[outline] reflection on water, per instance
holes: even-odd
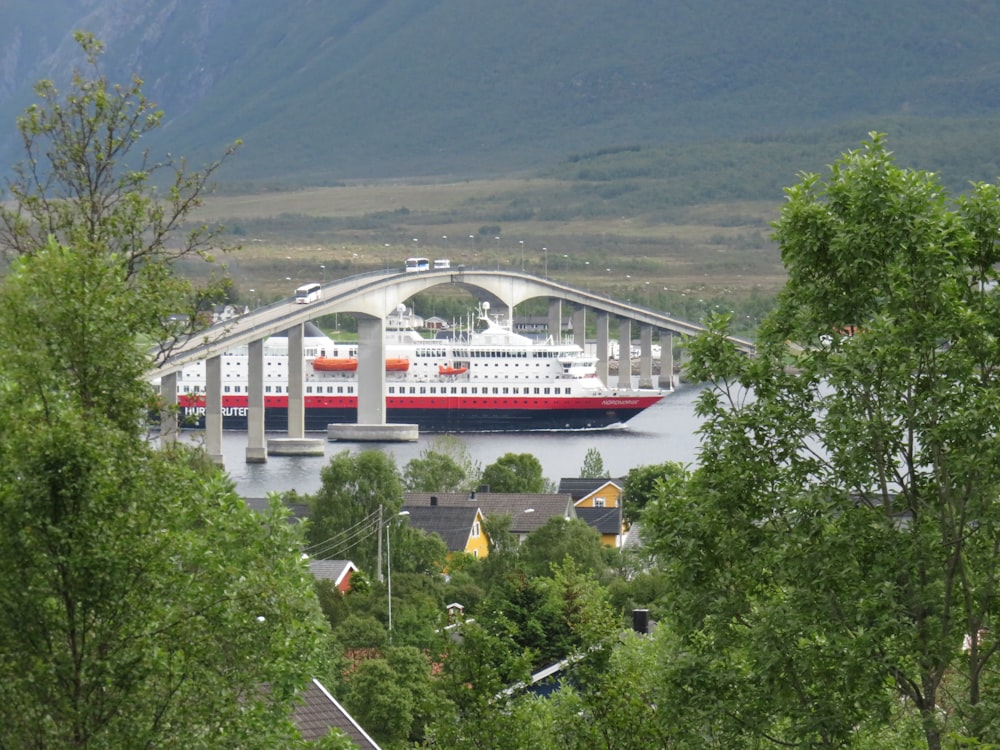
[[[682,385],[658,404],[634,418],[625,429],[589,432],[473,434],[457,435],[466,445],[472,458],[485,467],[507,452],[533,454],[541,462],[545,476],[556,482],[561,478],[578,476],[587,450],[597,448],[611,476],[623,476],[633,467],[672,460],[692,464],[696,462],[698,445],[696,430],[699,424],[693,408],[701,386]],[[364,443],[326,442],[325,457],[271,456],[265,464],[247,464],[245,460],[246,433],[228,432],[223,434],[223,456],[226,469],[237,485],[237,490],[246,497],[263,497],[267,492],[295,490],[300,493],[314,493],[320,486],[320,470],[332,455],[345,450],[378,449],[393,455],[400,468],[432,445],[437,435],[423,435],[414,443]],[[198,441],[202,439],[201,432],[186,433],[187,440]]]

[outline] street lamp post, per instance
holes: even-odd
[[[525,269],[524,246],[524,240],[519,240],[521,248],[521,270],[523,273]]]

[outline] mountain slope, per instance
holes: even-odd
[[[677,144],[761,137],[892,118],[988,117],[1000,109],[1000,72],[992,31],[1000,25],[1000,3],[929,0],[830,0],[820,3],[779,0],[652,2],[645,0],[558,0],[506,3],[477,0],[290,0],[282,5],[254,0],[93,0],[26,2],[0,2],[0,41],[9,42],[0,72],[0,111],[6,124],[24,103],[27,87],[39,76],[64,77],[71,64],[65,37],[72,28],[87,28],[108,42],[106,68],[113,79],[137,70],[146,80],[146,91],[168,114],[159,145],[201,161],[219,153],[225,144],[241,137],[246,145],[226,173],[232,179],[320,185],[349,178],[428,175],[475,175],[527,169],[581,152],[622,144]],[[7,159],[16,155],[11,124],[0,129]]]

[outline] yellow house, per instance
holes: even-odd
[[[489,540],[483,528],[483,514],[477,505],[453,506],[444,506],[436,504],[428,505],[404,504],[402,510],[409,525],[425,532],[438,534],[445,542],[449,555],[461,552],[480,558],[488,556],[489,550]]]
[[[560,480],[559,492],[570,495],[578,518],[583,520],[598,531],[604,545],[617,548],[621,546],[625,529],[623,524],[621,499],[623,490],[623,480],[604,478],[564,478]]]

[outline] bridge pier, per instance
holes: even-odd
[[[641,389],[649,389],[655,387],[653,382],[652,373],[652,337],[653,329],[651,325],[640,325],[640,357],[639,378],[638,387]]]
[[[300,323],[287,329],[288,355],[287,367],[288,371],[287,393],[288,407],[288,437],[294,439],[303,439],[305,432],[304,401],[304,325]]]
[[[586,341],[586,307],[580,307],[573,311],[572,321],[574,342],[581,350],[585,349]]]
[[[175,371],[163,375],[161,379],[160,394],[161,407],[160,412],[160,441],[161,447],[165,447],[176,442],[179,434],[178,415],[178,402],[177,387],[179,372]]]
[[[562,301],[557,298],[549,298],[547,329],[548,335],[554,342],[559,343],[562,338]]]
[[[245,453],[246,463],[265,463],[267,459],[267,449],[265,443],[265,412],[263,390],[263,339],[256,339],[248,343],[248,441]]]
[[[660,338],[661,351],[660,364],[660,371],[658,383],[661,388],[667,388],[673,391],[674,385],[674,380],[673,371],[674,367],[673,354],[673,336],[671,332],[667,331],[660,331]]]
[[[222,444],[222,438],[221,355],[216,355],[206,359],[205,428],[205,449],[210,459],[217,465],[223,465]]]
[[[621,319],[619,323],[618,358],[618,390],[632,391],[631,331],[632,322],[631,319]]]
[[[602,311],[598,311],[596,315],[596,355],[598,360],[596,365],[597,375],[602,382],[607,384],[609,371],[608,362],[609,324],[609,313]]]

